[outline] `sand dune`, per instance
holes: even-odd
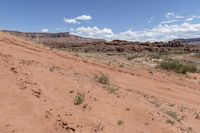
[[[116,68],[92,61],[88,59],[79,58],[62,51],[51,50],[47,48],[4,33],[0,33],[0,112],[0,133],[66,133],[70,132],[83,133],[93,133],[95,132],[110,133],[190,133],[188,132],[200,133],[200,78],[199,73],[190,77],[180,76],[163,72],[153,71],[153,74],[145,70],[136,68],[128,69]],[[103,85],[97,81],[96,77],[102,74],[106,75],[110,81],[110,85]],[[74,105],[74,99],[78,93],[84,94],[84,100],[82,104],[78,105]]]

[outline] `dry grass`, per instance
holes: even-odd
[[[98,77],[96,78],[98,78],[98,82],[105,85],[109,85],[110,84],[110,80],[109,79],[106,75],[102,74]]]
[[[198,70],[196,66],[188,63],[182,63],[179,61],[162,61],[159,66],[161,68],[165,70],[177,72],[176,73],[186,74],[188,72],[193,73],[198,72]]]

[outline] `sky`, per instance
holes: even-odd
[[[133,41],[166,41],[178,38],[191,38],[200,37],[200,0],[0,0],[0,30],[11,30],[31,32],[69,32],[73,34],[85,37],[104,39],[109,40],[117,39]]]

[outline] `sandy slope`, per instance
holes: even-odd
[[[86,60],[80,59],[64,52],[56,51],[51,51],[47,48],[33,44],[6,34],[0,33],[0,133],[66,133],[70,132],[83,133],[92,133],[96,132],[109,133],[174,133],[189,132],[200,133],[200,77],[198,74],[187,77],[153,71],[153,74],[141,69],[126,70],[113,68]],[[113,94],[107,92],[105,88],[93,78],[101,73],[107,74],[111,82],[112,86],[116,86],[120,89]],[[85,102],[81,105],[74,105],[74,98],[78,92],[85,94]],[[174,121],[174,124],[167,123],[168,120]],[[174,111],[176,115],[168,115],[173,113]]]

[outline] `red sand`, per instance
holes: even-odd
[[[178,76],[171,73],[170,77],[167,73],[154,71],[153,75],[144,70],[134,68],[131,70],[121,70],[93,62],[86,59],[80,59],[64,52],[58,51],[52,51],[46,48],[6,34],[0,33],[0,133],[66,133],[70,132],[81,133],[92,133],[96,132],[109,133],[179,133],[183,132],[200,133],[200,106],[200,78],[199,74],[194,75],[190,77]],[[95,75],[101,73],[108,75],[112,85],[118,86],[119,90],[112,94],[108,93],[105,88],[94,79]],[[74,105],[74,98],[78,92],[85,94],[85,100],[83,104],[79,105]],[[175,115],[170,115],[171,112],[175,112]],[[196,76],[196,79],[191,77]],[[168,120],[174,121],[174,125],[171,121]]]

